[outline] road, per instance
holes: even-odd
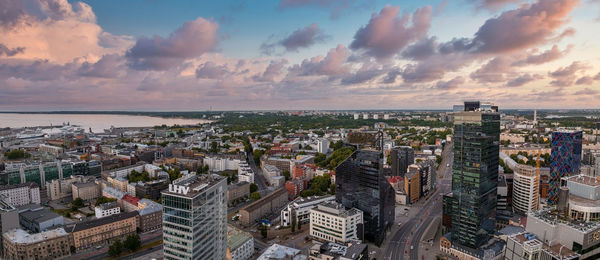
[[[378,258],[383,259],[391,259],[389,260],[404,259],[408,255],[408,259],[415,260],[419,260],[419,253],[418,251],[422,235],[426,231],[427,227],[433,220],[437,216],[441,215],[442,209],[442,195],[450,191],[451,183],[451,167],[446,167],[447,164],[452,164],[452,148],[449,143],[443,151],[442,162],[437,173],[437,188],[427,201],[423,205],[415,216],[403,224],[388,240],[388,244],[383,246],[383,255]]]
[[[254,173],[255,175],[254,181],[258,186],[259,190],[263,190],[267,189],[266,179],[263,175],[261,170],[257,167],[254,161],[253,154],[252,152],[251,152],[247,154],[247,160],[250,167]]]
[[[108,245],[100,249],[93,248],[88,251],[83,252],[75,254],[70,256],[69,259],[84,260],[82,259],[91,260],[96,260],[106,259],[109,257],[108,252]],[[140,238],[142,242],[142,245],[152,243],[158,241],[162,239],[162,228],[153,233],[151,232],[140,234]],[[144,251],[136,252],[134,255],[138,256],[139,252],[140,253],[148,254],[147,253],[151,252],[147,250]],[[162,249],[162,245],[160,245],[160,249]],[[154,249],[159,250],[155,246]],[[123,241],[125,239],[120,239]]]

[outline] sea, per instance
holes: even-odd
[[[117,127],[150,127],[164,124],[168,126],[176,125],[193,125],[197,124],[210,123],[210,120],[198,119],[168,118],[146,116],[130,115],[94,114],[32,114],[10,113],[0,113],[0,128],[8,127],[13,128],[29,127],[57,125],[60,126],[67,124],[79,126],[87,132],[91,129],[95,133],[103,133],[104,129],[108,129],[112,126]]]

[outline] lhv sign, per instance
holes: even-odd
[[[169,184],[169,192],[181,194],[186,195],[188,193],[190,188],[188,187],[171,184]]]

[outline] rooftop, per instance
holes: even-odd
[[[570,250],[559,243],[552,246],[547,245],[541,241],[534,235],[526,232],[521,233],[515,234],[511,236],[514,240],[520,243],[529,247],[537,247],[541,246],[542,250],[543,250],[549,253],[553,256],[557,258],[568,260],[570,259],[574,259],[580,255]]]
[[[0,190],[8,190],[12,189],[25,187],[34,188],[39,188],[38,184],[33,182],[28,182],[20,184],[4,185],[0,186]]]
[[[57,218],[62,218],[62,216],[56,213],[44,208],[40,209],[34,209],[32,210],[28,209],[24,211],[19,210],[19,216],[31,222],[35,222],[39,223],[43,222]]]
[[[116,201],[111,201],[113,202],[108,202],[101,204],[98,206],[97,207],[103,210],[111,209],[114,208],[118,207],[118,205]]]
[[[227,230],[227,247],[232,251],[233,251],[241,246],[249,240],[254,238],[248,233],[240,230],[231,225],[228,225]]]
[[[69,235],[63,228],[61,228],[45,231],[40,233],[30,234],[24,230],[19,228],[20,229],[13,229],[3,234],[4,239],[13,243],[26,244],[31,244],[49,240],[52,239]]]
[[[187,174],[180,178],[173,181],[173,185],[181,186],[189,188],[188,192],[185,194],[174,192],[172,192],[168,189],[162,191],[163,194],[167,194],[192,198],[201,193],[205,190],[219,183],[221,181],[226,179],[220,175],[214,174],[203,174],[199,175],[193,174]]]
[[[75,183],[71,184],[73,185],[78,188],[78,189],[87,187],[96,186],[96,183],[94,182],[87,182],[83,183]]]
[[[595,187],[600,186],[600,177],[591,177],[586,175],[580,174],[579,175],[569,176],[571,177],[566,177],[567,181]]]
[[[264,197],[252,203],[241,209],[241,210],[252,211],[253,211],[261,207],[264,203],[284,194],[287,196],[287,190],[283,188],[280,188]]]
[[[562,224],[574,229],[576,229],[582,232],[589,232],[600,229],[600,221],[592,221],[588,222],[564,218],[559,216],[558,212],[555,207],[549,207],[537,211],[533,211],[528,214],[528,217],[533,217],[538,219],[549,224],[554,225]]]
[[[131,211],[133,212],[128,212],[116,214],[105,217],[98,219],[76,223],[71,232],[76,232],[96,227],[123,220],[135,217],[139,214],[137,211]]]
[[[300,253],[302,252],[297,249],[284,246],[278,244],[274,244],[266,249],[262,255],[257,258],[257,260],[280,260],[278,259],[285,260],[304,260],[308,258]]]
[[[162,204],[160,204],[151,200],[145,198],[141,199],[140,199],[138,203],[138,207],[142,206],[140,210],[138,210],[139,214],[143,216],[145,215],[154,213],[162,210],[163,209]]]
[[[313,210],[321,212],[328,214],[334,214],[340,217],[345,217],[352,216],[363,212],[355,208],[347,209],[340,203],[333,201],[326,201],[316,206],[318,207],[312,209],[311,211]]]

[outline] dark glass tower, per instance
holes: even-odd
[[[500,115],[497,111],[497,107],[489,105],[479,105],[479,102],[465,102],[465,111],[454,113],[454,132],[453,149],[454,155],[452,185],[452,192],[444,196],[444,214],[450,217],[451,239],[461,245],[475,249],[487,241],[494,231],[496,206],[499,156]]]
[[[391,149],[390,155],[392,171],[392,176],[400,176],[404,177],[407,171],[408,166],[414,163],[414,148],[407,146],[399,146]]]
[[[383,162],[381,153],[375,151],[361,150],[355,152],[336,168],[336,201],[349,208],[353,207],[363,211],[364,227],[364,238],[379,245],[384,241],[386,229],[393,225],[395,217],[395,194],[393,189],[383,174],[382,170]]]
[[[552,132],[551,154],[550,175],[548,201],[551,204],[556,204],[558,201],[560,185],[560,181],[562,177],[566,177],[575,174],[579,174],[582,155],[582,131],[561,131],[561,132]]]

